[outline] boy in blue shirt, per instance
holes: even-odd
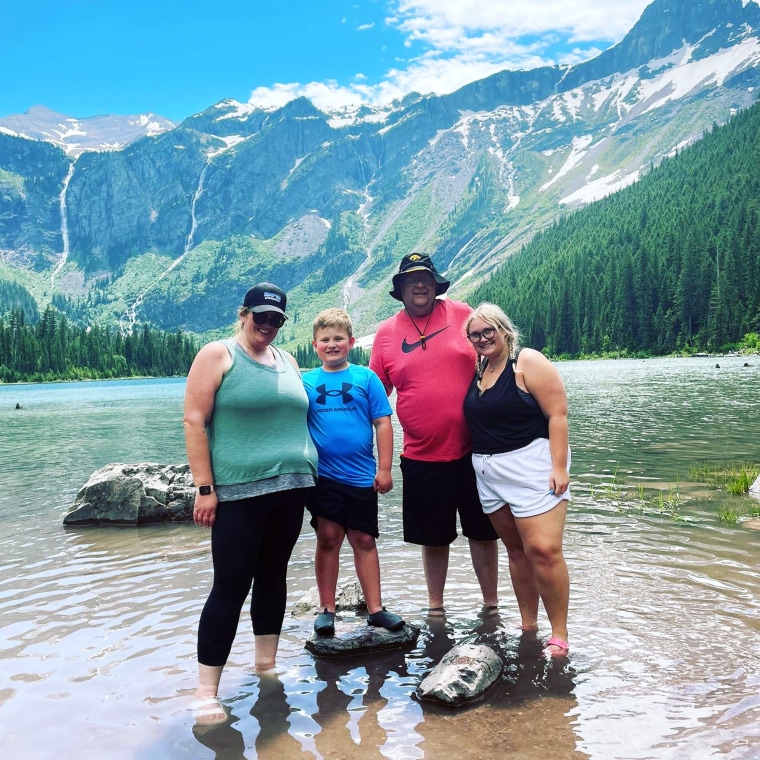
[[[355,341],[349,316],[344,310],[332,308],[319,313],[313,323],[313,345],[323,366],[305,373],[303,379],[309,400],[308,425],[319,455],[318,482],[307,503],[317,535],[315,567],[321,612],[316,619],[313,629],[320,635],[334,636],[335,602],[341,545],[346,536],[353,551],[355,568],[368,608],[368,624],[396,631],[403,627],[404,619],[382,607],[379,562],[375,539],[379,536],[377,493],[385,494],[393,488],[391,470],[393,447],[393,434],[390,415],[392,411],[380,379],[368,368],[348,363],[348,354]],[[378,461],[376,465],[373,452],[373,426],[377,443]]]

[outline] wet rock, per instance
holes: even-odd
[[[77,494],[74,504],[63,520],[63,524],[69,526],[120,525],[143,525],[170,522],[191,521],[195,495],[189,465],[165,465],[154,463],[127,464],[111,463],[93,473]]]
[[[420,628],[406,623],[399,631],[391,632],[384,628],[373,627],[362,623],[351,623],[336,621],[335,628],[335,636],[331,637],[321,636],[315,633],[305,642],[305,648],[314,655],[320,657],[344,657],[383,651],[412,645],[416,642],[420,632]]]
[[[354,581],[340,585],[336,592],[336,612],[347,611],[366,611],[367,607],[359,581]],[[318,590],[316,586],[308,591],[293,607],[291,613],[292,617],[312,617],[317,615],[321,610]]]
[[[418,687],[418,693],[421,698],[435,700],[452,705],[458,705],[475,700],[497,679],[501,671],[502,663],[498,655],[488,646],[476,644],[463,644],[453,648],[443,657],[439,663],[423,680]]]

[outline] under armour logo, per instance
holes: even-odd
[[[349,392],[353,387],[352,383],[347,383],[343,382],[341,390],[333,389],[328,391],[326,384],[315,387],[319,395],[317,396],[316,403],[322,405],[326,405],[328,396],[341,396],[343,405],[353,401],[353,397]]]

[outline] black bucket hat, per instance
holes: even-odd
[[[418,253],[412,253],[404,256],[400,264],[398,273],[392,277],[393,289],[389,292],[393,298],[400,301],[402,300],[401,291],[401,282],[406,274],[418,271],[426,271],[433,275],[436,282],[436,296],[444,294],[448,289],[450,285],[450,281],[441,276],[436,269],[429,255]]]

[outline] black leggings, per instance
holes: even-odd
[[[250,588],[252,593],[250,614],[255,635],[280,634],[283,622],[287,595],[286,578],[289,559],[302,527],[304,504],[310,489],[294,489],[236,501],[219,503],[212,532],[213,586],[202,612],[198,632],[198,661],[205,666],[223,666],[227,661],[238,625],[241,610]]]

